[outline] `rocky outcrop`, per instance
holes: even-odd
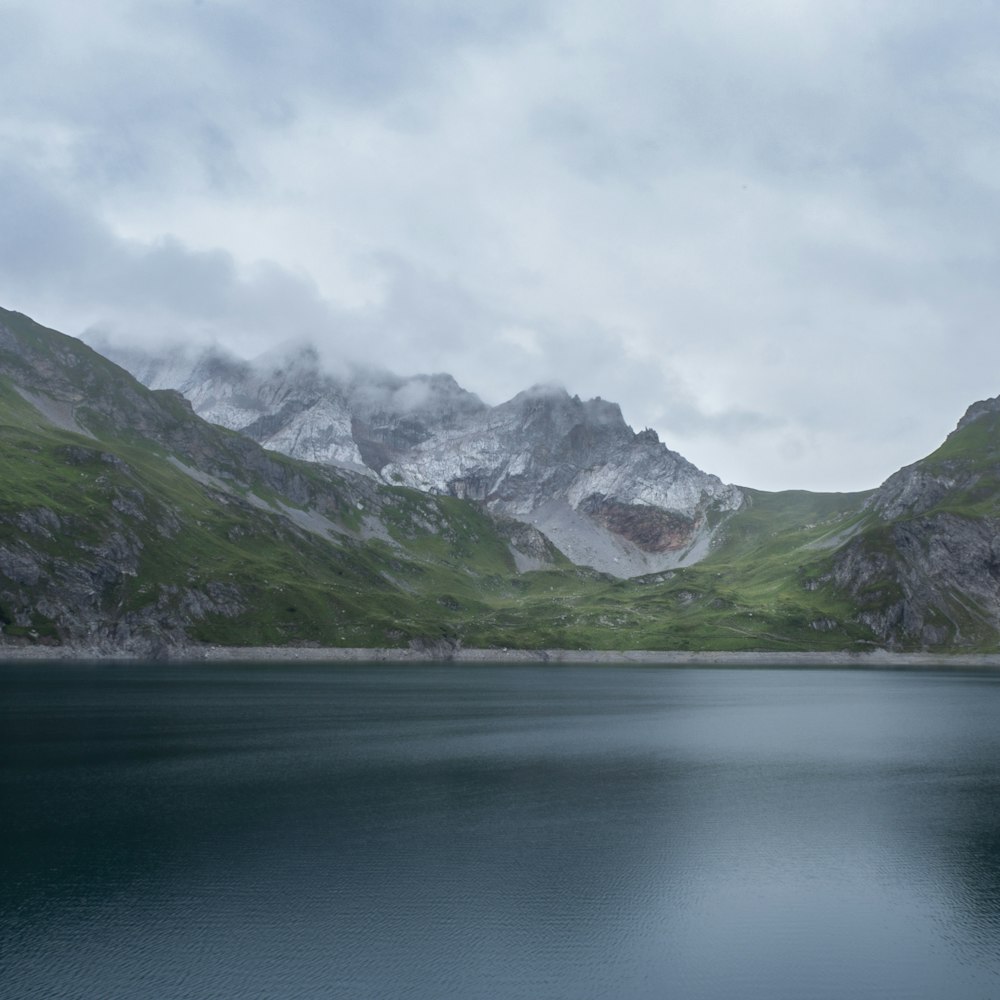
[[[191,627],[208,619],[234,618],[281,597],[262,594],[259,580],[232,572],[260,544],[283,546],[287,559],[332,561],[338,533],[362,540],[368,521],[378,526],[379,512],[390,500],[372,479],[305,466],[264,450],[251,440],[203,422],[176,390],[152,391],[77,340],[43,328],[21,315],[0,310],[0,406],[7,407],[3,445],[5,482],[0,490],[0,644],[64,642],[94,654],[127,649],[138,655],[189,642]],[[200,532],[215,554],[210,556],[189,540],[193,532]],[[329,545],[318,550],[316,535]]]
[[[869,628],[889,648],[979,647],[985,638],[1000,631],[1000,521],[970,518],[939,512],[891,523],[851,541],[836,557],[830,579],[853,597],[857,607],[855,619]]]
[[[517,520],[494,515],[493,519],[499,534],[507,540],[510,553],[519,572],[548,569],[565,563],[565,557],[553,544],[546,535],[533,526]]]
[[[355,369],[338,377],[323,372],[316,351],[310,347],[271,352],[249,363],[214,349],[196,355],[179,348],[159,355],[102,345],[107,354],[150,388],[179,390],[203,419],[244,434],[265,447],[302,460],[377,473],[396,456],[423,442],[438,430],[454,427],[468,415],[484,410],[484,404],[447,375],[417,376],[403,379],[384,372]]]
[[[925,459],[894,473],[866,502],[871,518],[866,528],[836,551],[829,579],[848,592],[858,604],[857,618],[889,646],[958,647],[983,645],[1000,629],[1000,397],[972,405],[942,447]]]
[[[419,489],[441,491],[479,500],[493,511],[531,523],[545,533],[573,562],[626,578],[659,571],[705,556],[711,536],[710,515],[724,516],[742,506],[742,491],[702,472],[662,444],[651,430],[636,434],[627,426],[617,405],[598,399],[584,402],[557,387],[536,387],[485,413],[464,428],[431,438],[384,470],[399,481]]]
[[[232,615],[245,608],[245,599],[236,585],[208,580],[202,587],[162,584],[138,603],[135,592],[145,545],[139,529],[160,512],[137,490],[129,490],[122,504],[120,491],[111,489],[100,520],[87,524],[74,517],[60,516],[44,507],[23,511],[10,518],[0,514],[0,534],[7,536],[0,550],[0,643],[68,642],[97,653],[128,650],[138,655],[153,655],[164,647],[187,643],[187,628],[209,614]],[[170,523],[156,528],[170,532]],[[16,532],[3,531],[13,523]]]
[[[400,378],[383,372],[355,371],[339,376],[320,374],[316,352],[306,349],[279,359],[272,355],[248,365],[213,352],[191,359],[178,355],[149,358],[135,352],[117,352],[114,356],[150,386],[181,390],[202,417],[248,435],[261,444],[294,457],[368,471],[385,482],[476,501],[497,515],[517,519],[545,533],[574,562],[624,577],[659,571],[700,559],[710,550],[710,522],[740,508],[744,493],[703,472],[661,443],[651,429],[637,434],[625,423],[618,405],[597,398],[585,402],[556,386],[537,386],[500,405],[488,407],[445,374]]]
[[[874,494],[854,497],[754,494],[752,511],[745,493],[701,472],[647,431],[633,433],[615,404],[572,397],[557,387],[539,387],[488,408],[444,376],[405,380],[367,374],[329,386],[315,372],[269,381],[250,368],[217,358],[204,361],[201,397],[251,420],[240,434],[202,421],[176,389],[150,389],[79,342],[0,309],[0,459],[0,645],[61,643],[89,654],[159,655],[197,641],[230,645],[413,645],[442,657],[473,643],[528,646],[570,635],[588,642],[598,627],[617,645],[641,641],[723,642],[873,645],[898,649],[995,650],[1000,646],[1000,398],[975,405],[938,451],[889,478]],[[334,442],[347,434],[365,473],[303,462],[263,449],[247,434],[287,436],[289,450],[320,447],[322,429],[301,423],[312,412]],[[570,566],[566,559],[625,577],[646,574],[637,589]],[[517,579],[535,569],[552,575]]]
[[[579,509],[610,531],[637,546],[640,550],[652,554],[668,553],[685,548],[690,542],[698,527],[694,519],[651,506],[630,504],[593,494],[589,496],[580,504]]]
[[[873,496],[868,506],[883,520],[890,521],[904,517],[918,515],[931,509],[946,499],[960,484],[960,479],[948,472],[928,470],[918,464],[902,469],[887,480]],[[961,476],[961,486],[973,485],[973,477]]]
[[[971,405],[958,423],[956,430],[961,431],[981,418],[1000,413],[1000,395],[989,399],[975,402]]]

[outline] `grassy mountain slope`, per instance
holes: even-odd
[[[104,644],[177,642],[185,636],[202,641],[245,644],[300,641],[353,645],[389,644],[416,636],[432,638],[447,630],[448,611],[475,604],[477,589],[489,590],[489,579],[515,573],[512,556],[493,522],[471,505],[409,491],[380,488],[366,478],[346,476],[267,452],[243,438],[202,422],[174,392],[152,392],[75,340],[44,329],[13,313],[0,313],[0,457],[4,471],[0,500],[0,616],[7,637],[34,636]]]
[[[574,566],[531,528],[492,518],[472,502],[383,485],[374,479],[289,459],[198,418],[178,393],[150,390],[78,341],[0,309],[0,642],[66,642],[95,651],[125,648],[147,653],[182,643],[380,646],[447,643],[514,648],[840,650],[889,646],[995,649],[999,623],[982,609],[989,604],[988,584],[949,577],[946,602],[927,581],[929,567],[906,555],[906,532],[940,531],[940,518],[955,519],[995,538],[997,414],[980,416],[917,469],[920,488],[891,480],[875,494],[749,493],[751,503],[722,523],[709,558],[692,567],[625,582]],[[529,555],[533,571],[519,572],[511,545]],[[965,606],[960,626],[944,629],[937,617],[953,621]],[[934,503],[899,508],[914,495]],[[912,611],[921,600],[920,628],[912,628]]]
[[[940,448],[926,458],[893,474],[871,498],[865,531],[839,549],[832,562],[828,580],[850,596],[856,607],[856,620],[869,626],[883,644],[906,648],[997,650],[1000,646],[1000,404],[995,400],[975,404]]]

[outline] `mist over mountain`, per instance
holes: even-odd
[[[359,366],[334,374],[322,372],[318,352],[302,345],[243,362],[216,349],[196,353],[180,348],[159,355],[105,345],[105,352],[150,387],[180,390],[202,418],[247,435],[264,446],[292,457],[370,473],[384,482],[480,502],[492,511],[537,527],[574,562],[625,578],[696,562],[707,554],[716,526],[743,503],[743,491],[701,471],[660,442],[654,431],[634,432],[624,421],[619,405],[598,398],[584,401],[556,385],[535,386],[492,408],[444,374],[403,377]]]
[[[93,349],[15,312],[0,311],[0,646],[61,645],[78,654],[190,655],[204,646],[406,646],[446,656],[462,646],[525,649],[995,652],[1000,646],[1000,396],[973,404],[939,449],[865,493],[766,492],[725,486],[666,448],[651,431],[632,432],[613,402],[578,399],[553,386],[537,387],[490,408],[443,376],[400,378],[370,371],[320,375],[308,353],[252,365],[217,356],[159,359],[146,377],[193,376],[187,389],[260,433],[309,443],[325,434],[349,456],[344,463],[306,461],[266,449],[246,434],[205,421],[175,389],[151,389]]]

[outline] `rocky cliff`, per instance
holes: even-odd
[[[101,344],[101,350],[150,388],[179,390],[203,419],[242,433],[267,448],[299,459],[378,474],[389,461],[440,431],[449,430],[487,408],[476,396],[461,389],[449,375],[397,377],[389,373],[358,369],[336,376],[322,372],[317,352],[311,347],[281,348],[248,362],[214,349],[198,353],[181,347],[155,354],[136,349],[116,348]]]
[[[217,353],[147,356],[135,351],[114,351],[114,357],[152,388],[175,388],[187,397],[198,414],[292,457],[368,471],[385,482],[476,501],[493,512],[537,527],[574,562],[625,578],[695,563],[708,553],[714,527],[743,503],[743,491],[701,471],[661,443],[653,431],[632,432],[616,404],[597,399],[582,401],[556,386],[537,386],[496,407],[488,407],[445,374],[401,378],[381,372],[355,371],[337,376],[320,373],[316,353],[307,348],[242,363]]]
[[[289,459],[199,418],[177,391],[151,390],[81,342],[37,325],[19,313],[0,312],[0,642],[64,642],[93,653],[127,651],[149,655],[197,641],[249,644],[317,642],[333,645],[384,645],[441,640],[443,598],[461,607],[452,594],[477,585],[478,578],[517,574],[519,562],[537,570],[566,560],[531,529],[505,530],[472,509],[403,489],[382,487],[374,478]]]
[[[80,342],[0,309],[0,645],[62,643],[79,651],[157,654],[195,644],[376,646],[719,650],[1000,650],[1000,398],[975,404],[940,448],[867,494],[766,493],[728,488],[664,447],[651,432],[633,433],[615,405],[543,386],[489,408],[444,376],[407,380],[361,372],[328,384],[309,362],[261,371],[225,358],[203,358],[189,391],[265,434],[301,428],[300,415],[338,406],[345,417],[329,437],[354,450],[339,464],[302,462],[200,418],[176,390],[152,390]],[[617,579],[585,566],[612,566]],[[659,571],[624,580],[643,566]]]
[[[867,501],[869,515],[865,530],[845,544],[834,558],[830,579],[851,594],[858,605],[857,620],[869,626],[882,642],[895,646],[976,647],[993,639],[1000,628],[1000,397],[973,404],[941,447],[926,458],[893,474]]]
[[[695,562],[707,553],[713,525],[742,504],[742,492],[703,472],[662,444],[652,430],[637,434],[626,425],[618,405],[598,399],[582,401],[558,387],[541,386],[519,394],[510,401],[477,414],[457,428],[442,430],[403,452],[382,470],[384,476],[422,490],[436,490],[480,501],[490,509],[538,526],[572,561],[626,578]]]

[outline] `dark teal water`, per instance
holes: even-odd
[[[608,998],[715,999],[1000,998],[1000,674],[644,669],[620,667],[107,666],[0,665],[0,996],[7,998],[394,998],[524,1000]]]

